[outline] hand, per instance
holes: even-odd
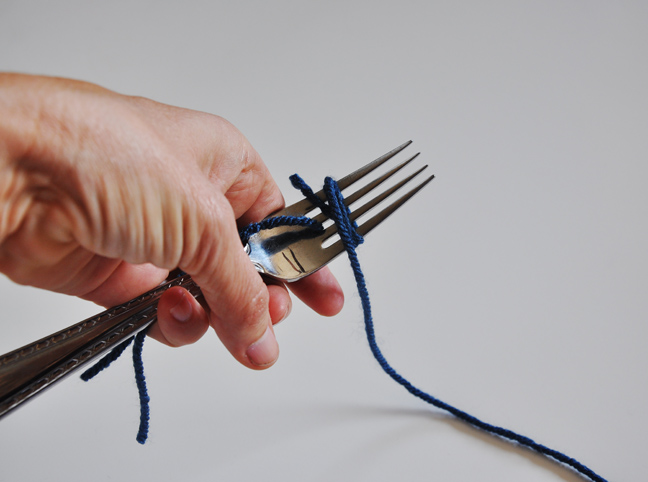
[[[70,80],[0,73],[0,271],[16,282],[81,297],[108,307],[119,304],[159,284],[176,266],[190,274],[201,288],[206,302],[204,308],[182,288],[169,289],[159,301],[158,322],[149,332],[151,336],[173,347],[197,341],[211,325],[227,348],[244,365],[258,370],[273,365],[279,353],[272,325],[288,316],[292,304],[286,287],[279,282],[263,283],[241,246],[237,227],[258,220],[285,206],[280,191],[256,151],[236,128],[218,116],[167,106],[142,98],[123,96],[90,84]],[[333,275],[326,269],[289,286],[294,294],[321,315],[336,315],[342,308],[343,294]]]

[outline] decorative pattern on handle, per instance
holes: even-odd
[[[1,356],[0,357],[0,418],[19,405],[128,337],[133,336],[156,320],[157,314],[157,301],[166,290],[175,286],[182,286],[197,298],[201,293],[198,287],[188,275],[183,274],[134,299],[110,309],[42,339]]]

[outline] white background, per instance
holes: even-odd
[[[422,389],[485,420],[518,431],[582,461],[611,481],[645,481],[647,444],[648,240],[648,3],[615,1],[442,1],[292,1],[72,1],[40,2],[0,0],[0,69],[81,78],[120,92],[222,115],[240,128],[260,152],[291,203],[299,198],[286,177],[296,171],[315,186],[328,174],[340,176],[411,138],[437,179],[384,225],[371,234],[359,251],[372,296],[379,342],[394,367]],[[297,303],[290,318],[276,329],[283,353],[277,365],[265,373],[252,372],[235,363],[211,332],[195,346],[174,350],[148,341],[144,355],[152,408],[150,440],[144,447],[135,442],[139,405],[128,356],[88,385],[72,377],[0,421],[0,480],[95,480],[282,481],[578,481],[582,478],[530,452],[478,432],[415,399],[385,376],[372,358],[364,338],[361,310],[347,262],[342,258],[331,265],[347,292],[347,306],[337,318],[322,319]],[[79,300],[15,285],[2,276],[0,280],[0,352],[6,352],[98,312],[100,308]]]

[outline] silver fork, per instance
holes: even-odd
[[[167,289],[176,286],[184,287],[195,297],[201,296],[201,292],[190,276],[180,273],[147,293],[21,348],[0,356],[0,418],[21,404],[124,340],[144,329],[156,320],[158,300]],[[250,237],[245,249],[257,270],[264,275],[288,282],[295,281],[309,275],[326,265],[344,251],[343,241],[331,239],[337,232],[337,226],[333,223],[320,233],[300,226],[283,226],[262,230]],[[359,226],[357,232],[364,236],[379,224],[431,181],[435,176],[431,176]],[[339,180],[338,185],[342,191],[360,180],[410,145],[409,141]],[[354,221],[387,198],[426,169],[426,165],[363,205],[351,211],[350,219]],[[363,198],[417,157],[418,153],[345,198],[348,207]],[[304,216],[317,209],[309,200],[304,199],[270,216]],[[328,217],[321,212],[312,218],[319,223],[325,223]],[[314,194],[324,201],[326,197],[322,190]]]

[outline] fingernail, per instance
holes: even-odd
[[[248,347],[246,354],[251,363],[259,367],[268,366],[274,363],[278,357],[279,353],[279,348],[273,332],[269,326],[261,338]]]
[[[170,309],[170,313],[175,320],[179,322],[183,323],[187,322],[190,318],[192,314],[193,309],[190,302],[187,297],[186,293],[182,293],[180,300]]]

